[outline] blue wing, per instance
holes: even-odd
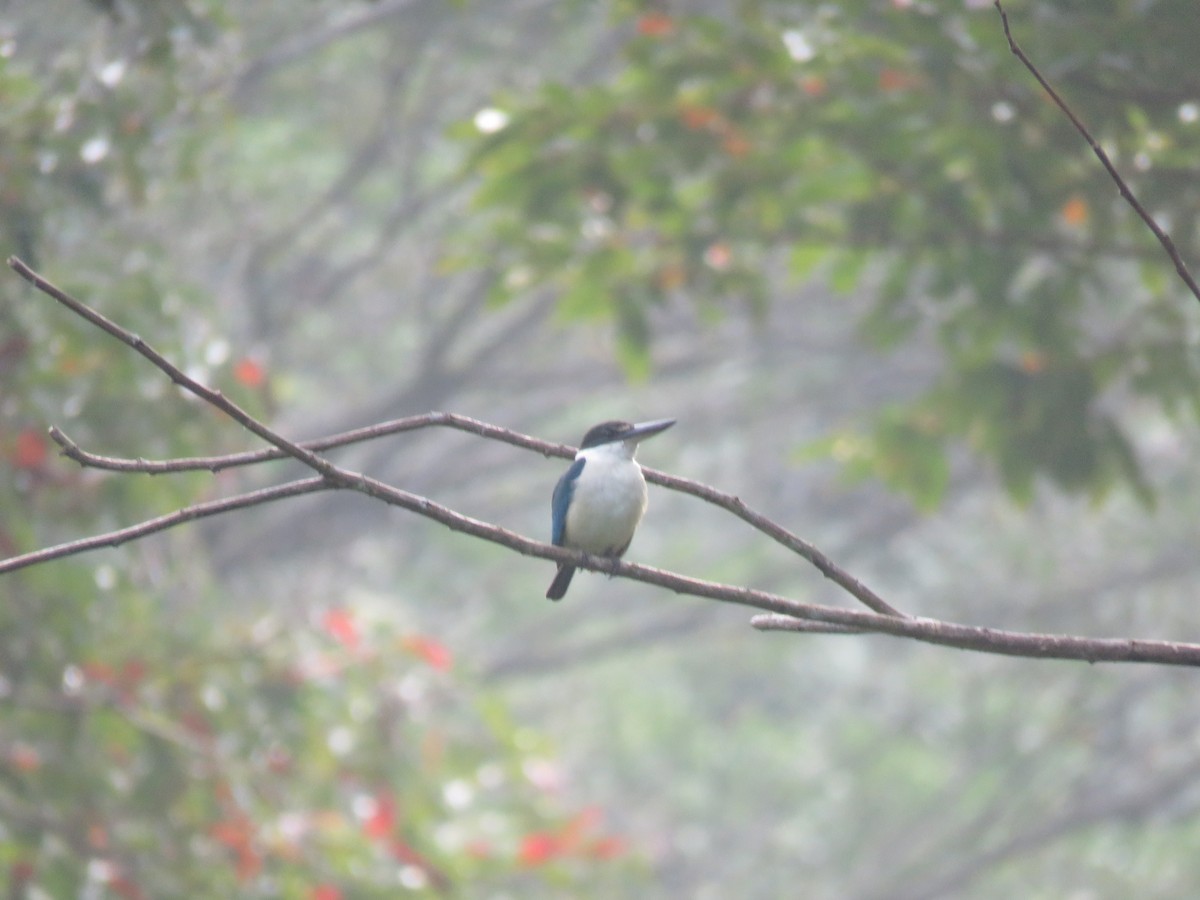
[[[575,460],[558,482],[553,493],[552,502],[552,545],[563,546],[565,535],[567,512],[572,499],[576,482],[586,463],[586,459],[580,458]]]

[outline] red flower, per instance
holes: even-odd
[[[367,836],[377,840],[389,837],[395,828],[397,817],[397,808],[394,797],[388,793],[380,792],[373,799],[374,805],[372,811],[364,820],[363,829]]]
[[[261,387],[266,381],[266,370],[259,362],[247,357],[239,360],[233,367],[233,375],[236,381],[248,387],[253,388]]]
[[[442,644],[429,638],[418,635],[410,635],[402,639],[402,646],[407,650],[422,659],[433,668],[440,671],[447,671],[453,666],[453,658],[451,652]]]
[[[558,836],[545,832],[537,832],[524,836],[518,854],[519,863],[528,867],[544,864],[562,853],[564,846]]]
[[[343,608],[334,608],[327,611],[322,620],[322,626],[326,632],[350,650],[357,649],[361,641],[360,632],[351,612]]]
[[[603,835],[592,838],[587,836],[600,824],[603,817],[602,809],[593,806],[585,808],[568,820],[555,832],[534,832],[525,836],[518,851],[518,863],[528,867],[544,864],[556,858],[569,855],[597,860],[611,860],[626,853],[626,843],[622,838],[611,835]]]

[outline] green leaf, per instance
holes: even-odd
[[[864,251],[844,248],[835,253],[828,275],[830,286],[839,293],[848,294],[854,291],[857,286],[870,259],[869,254]]]
[[[832,251],[830,246],[822,244],[809,244],[802,243],[791,246],[788,255],[789,272],[795,277],[802,280],[810,277],[821,263],[828,259]]]

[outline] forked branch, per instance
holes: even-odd
[[[357,441],[429,426],[452,427],[553,456],[569,456],[573,450],[453,414],[431,413],[305,443],[293,442],[259,421],[223,395],[195,381],[141,339],[43,278],[15,257],[9,265],[36,288],[144,356],[177,384],[216,408],[273,447],[257,453],[159,462],[117,459],[85,453],[55,428],[51,433],[67,455],[84,465],[120,471],[160,473],[200,469],[212,470],[291,457],[311,468],[316,476],[275,487],[193,506],[135,526],[0,562],[0,574],[102,546],[110,546],[202,517],[320,490],[352,490],[431,519],[462,533],[505,546],[516,552],[657,585],[676,592],[751,607],[772,614],[753,619],[759,629],[828,632],[875,632],[974,651],[1025,657],[1200,666],[1200,644],[1011,632],[903,615],[812,546],[733,497],[701,484],[650,470],[646,475],[653,483],[690,494],[729,511],[796,552],[870,608],[869,612],[809,603],[737,586],[711,582],[629,562],[594,557],[537,541],[462,514],[428,499],[342,468],[320,455],[321,451]]]

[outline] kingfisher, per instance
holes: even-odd
[[[552,499],[552,541],[554,545],[577,549],[592,555],[619,558],[624,554],[647,507],[647,489],[641,468],[634,460],[638,444],[644,439],[664,431],[676,423],[673,418],[635,424],[619,421],[606,421],[587,430],[572,464],[556,484]],[[563,597],[575,572],[574,565],[559,562],[557,573],[546,594],[547,599],[558,600]]]

